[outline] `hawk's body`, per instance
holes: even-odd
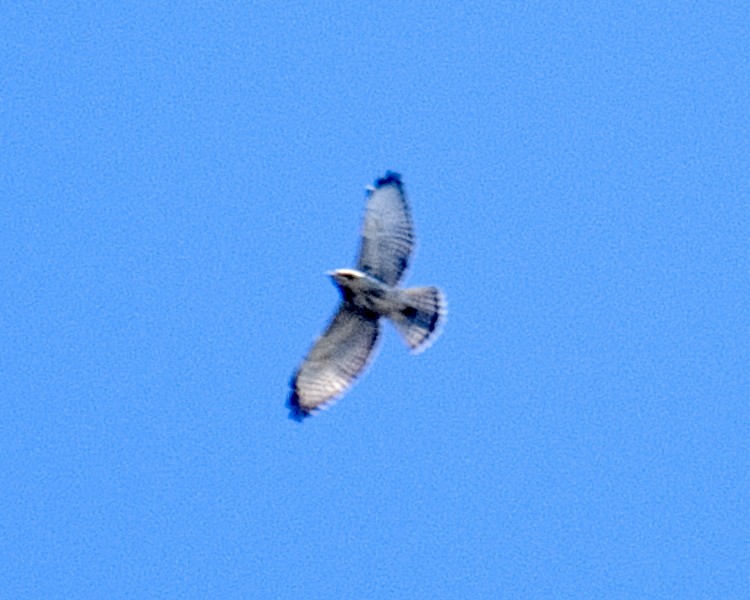
[[[399,174],[388,172],[369,193],[362,233],[362,240],[357,269],[339,269],[330,274],[342,295],[342,303],[325,332],[316,342],[294,376],[289,404],[293,417],[303,419],[342,394],[366,367],[378,339],[380,317],[390,318],[413,351],[419,352],[436,338],[440,321],[445,313],[445,304],[441,291],[434,287],[400,289],[396,287],[405,272],[414,242],[413,227],[402,183]]]

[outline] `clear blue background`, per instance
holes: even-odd
[[[741,3],[488,3],[429,5],[425,3],[218,3],[114,6],[5,4],[0,22],[0,598],[746,598],[750,573],[750,313],[750,10]],[[442,339],[423,355],[411,356],[390,326],[370,372],[331,410],[300,425],[288,419],[284,405],[292,372],[329,319],[339,298],[323,271],[354,265],[365,186],[390,168],[402,172],[413,208],[419,245],[408,282],[442,286],[451,310]]]

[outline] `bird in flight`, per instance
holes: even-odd
[[[438,336],[446,311],[444,295],[436,286],[404,288],[397,287],[407,267],[414,243],[413,224],[400,174],[388,171],[368,192],[359,253],[356,268],[337,269],[328,274],[340,291],[342,299],[337,311],[322,336],[318,338],[290,381],[292,389],[287,405],[294,420],[302,420],[330,404],[347,390],[368,365],[379,336],[381,318],[389,318],[413,353],[417,353],[429,346]]]

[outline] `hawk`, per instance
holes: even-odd
[[[413,353],[421,352],[436,339],[446,312],[446,303],[442,293],[436,286],[401,289],[397,287],[407,267],[414,243],[413,225],[403,183],[399,174],[389,171],[369,188],[356,269],[338,269],[328,273],[341,293],[342,299],[338,309],[323,335],[318,338],[296,372],[291,383],[292,390],[287,404],[292,418],[301,420],[325,407],[344,393],[368,365],[379,336],[381,318],[389,318]]]

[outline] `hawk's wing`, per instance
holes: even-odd
[[[413,228],[409,209],[400,175],[389,171],[384,178],[377,180],[374,189],[369,193],[362,231],[362,239],[358,265],[358,269],[394,287],[399,281],[406,268],[414,243]]]
[[[359,310],[347,302],[342,302],[338,311],[324,333],[315,343],[294,377],[292,384],[293,390],[288,403],[293,418],[301,419],[340,395],[350,386],[366,366],[377,340],[379,331],[378,318],[376,314]]]

